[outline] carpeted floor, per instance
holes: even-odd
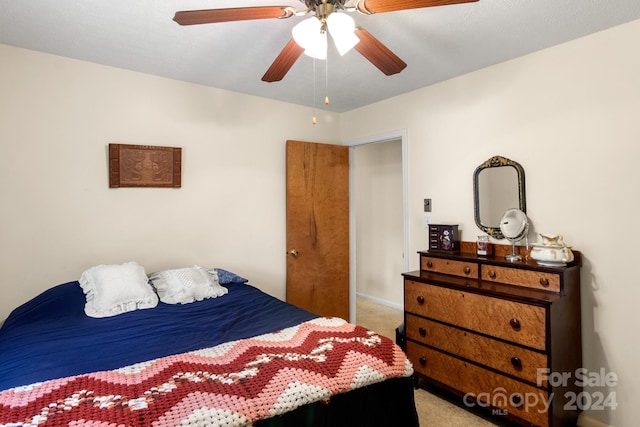
[[[415,393],[416,406],[420,422],[420,427],[480,427],[509,425],[504,423],[497,424],[472,413],[462,407],[458,406],[441,393],[429,392],[418,388]],[[395,328],[403,322],[403,312],[399,310],[362,298],[357,298],[356,315],[356,323],[395,340]]]

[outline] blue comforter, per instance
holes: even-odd
[[[154,308],[134,311],[107,318],[90,318],[84,312],[85,297],[78,282],[71,282],[51,288],[13,311],[0,330],[0,390],[46,380],[102,370],[114,369],[139,362],[216,345],[221,343],[254,336],[293,326],[317,316],[268,295],[248,284],[228,284],[229,293],[225,296],[182,305],[159,304]]]

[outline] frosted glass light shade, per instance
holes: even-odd
[[[353,48],[360,40],[355,34],[355,24],[353,19],[349,16],[343,13],[331,13],[326,20],[327,24],[328,30],[340,55],[343,55]]]
[[[312,17],[299,22],[292,30],[292,35],[296,43],[304,49],[305,54],[317,59],[326,59],[327,55],[327,33],[322,31],[322,22],[316,17]],[[330,34],[339,53],[343,55],[355,46],[360,40],[355,34],[355,23],[351,17],[343,13],[334,12],[329,15],[326,20],[327,29]]]
[[[307,55],[314,58],[324,60],[327,58],[327,33],[320,33],[315,39],[311,46],[307,47],[304,52]]]
[[[296,43],[301,47],[305,49],[304,53],[309,56],[319,59],[326,59],[327,43],[326,33],[322,33],[322,24],[315,16],[298,23],[292,30],[292,35]]]
[[[306,48],[311,45],[312,42],[315,35],[321,33],[321,22],[317,18],[313,17],[312,18],[306,19],[298,23],[292,30],[292,35],[297,44],[303,48]]]

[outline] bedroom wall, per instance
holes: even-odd
[[[589,407],[585,414],[613,426],[635,425],[640,417],[637,355],[640,351],[636,332],[640,324],[637,308],[640,292],[634,268],[638,234],[637,213],[640,209],[637,186],[640,181],[640,57],[637,52],[640,35],[640,20],[628,24],[343,114],[341,118],[341,140],[347,140],[406,128],[408,136],[409,251],[412,270],[418,268],[417,251],[426,247],[426,232],[423,225],[422,199],[433,198],[432,221],[461,225],[463,240],[474,240],[479,233],[473,219],[472,173],[479,164],[493,155],[502,155],[522,163],[526,173],[527,210],[532,224],[531,240],[540,232],[563,234],[566,242],[585,255],[582,271],[583,347],[584,366],[600,380],[600,372],[617,375],[616,385],[587,387],[586,391],[595,401],[598,392],[616,399],[618,406]]]
[[[640,39],[640,20],[625,25],[350,112],[319,117],[322,126],[309,126],[311,109],[0,45],[0,143],[5,153],[0,171],[0,268],[3,274],[0,319],[13,307],[52,285],[75,279],[90,265],[136,260],[151,270],[199,263],[237,270],[275,296],[284,297],[284,143],[287,138],[325,142],[343,141],[407,129],[409,162],[409,255],[412,269],[417,268],[417,251],[427,246],[421,202],[426,196],[433,199],[432,221],[459,223],[465,240],[473,240],[478,233],[473,220],[471,177],[476,165],[497,153],[520,162],[526,170],[528,213],[532,222],[532,240],[537,232],[559,233],[584,256],[582,278],[584,366],[592,373],[602,369],[619,377],[616,386],[586,388],[589,393],[601,392],[616,397],[618,408],[589,409],[586,414],[614,426],[634,425],[639,416],[636,355],[640,349],[634,333],[640,322],[635,310],[640,293],[633,271],[635,242],[640,238],[634,219],[640,206],[636,186],[640,179],[640,120],[640,63],[636,40]],[[106,146],[110,142],[183,146],[183,189],[107,189]]]
[[[292,139],[334,143],[338,141],[338,114],[318,113],[318,126],[311,125],[312,110],[302,107],[11,47],[0,44],[0,142],[3,152],[0,174],[0,262],[1,280],[0,323],[12,308],[52,286],[78,279],[83,270],[97,264],[137,261],[150,272],[165,268],[199,265],[226,268],[243,275],[270,294],[284,299],[285,253],[285,140]],[[183,147],[182,189],[108,189],[107,146],[110,142]]]
[[[373,143],[356,146],[351,166],[354,170],[354,183],[353,194],[355,198],[356,280],[356,292],[359,296],[402,309],[404,303],[402,286],[398,286],[398,280],[404,268],[403,255],[403,213],[402,174],[402,141],[399,139],[380,143]]]

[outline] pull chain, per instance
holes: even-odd
[[[313,58],[313,109],[312,124],[315,125],[317,124],[317,120],[315,115],[316,103],[316,60],[317,59]]]
[[[324,101],[325,105],[328,105],[329,103],[328,88],[328,56],[325,62],[325,99]]]

